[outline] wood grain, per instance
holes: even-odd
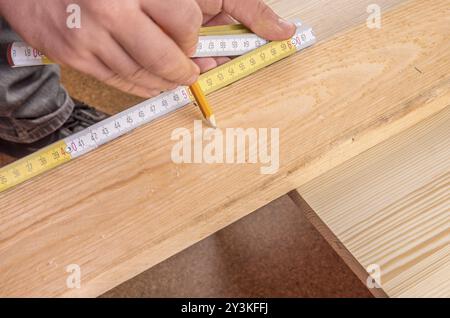
[[[290,1],[280,0],[265,0],[277,13],[287,19],[293,19],[298,18],[307,23],[313,27],[318,36],[318,41],[324,41],[349,28],[365,23],[369,15],[366,8],[371,4],[375,3],[380,7],[382,14],[387,12],[394,7],[406,1],[402,0],[380,0],[375,2],[368,0],[351,0],[347,1],[325,0],[294,0]]]
[[[308,183],[300,187],[297,191],[312,208],[309,218],[314,222],[314,214],[333,233],[324,235],[337,250],[348,250],[352,256],[343,257],[365,283],[368,272],[357,270],[358,265],[365,269],[371,264],[378,264],[381,269],[381,283],[386,294],[393,297],[450,297],[450,110],[450,106],[438,114],[358,156]]]
[[[0,294],[5,296],[20,295],[49,296],[96,296],[126,280],[338,165],[443,109],[450,103],[449,12],[448,1],[410,1],[384,14],[382,30],[370,30],[364,25],[352,28],[309,49],[213,95],[211,99],[222,127],[280,127],[280,170],[275,175],[260,175],[260,165],[176,165],[170,160],[172,130],[181,127],[192,129],[193,120],[199,118],[198,109],[188,107],[119,139],[86,156],[0,195]],[[79,264],[82,271],[82,289],[66,289],[66,266],[70,264]],[[335,13],[322,10],[321,14],[324,22]]]
[[[366,287],[369,274],[366,269],[353,255],[346,247],[336,236],[332,231],[323,221],[307,202],[304,199],[297,190],[289,192],[289,196],[298,207],[301,214],[311,223],[334,250]],[[368,289],[374,297],[381,298],[386,298],[389,296],[380,288],[370,288]]]

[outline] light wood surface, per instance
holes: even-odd
[[[416,0],[396,7],[383,15],[383,29],[371,30],[364,25],[354,27],[307,50],[213,95],[211,101],[222,127],[280,127],[280,170],[275,175],[260,175],[260,165],[176,165],[169,158],[174,142],[169,141],[173,130],[180,127],[192,128],[193,122],[200,115],[195,107],[188,107],[113,142],[92,153],[18,187],[0,196],[0,294],[5,296],[20,295],[50,296],[96,296],[104,292],[336,166],[443,109],[450,101],[449,15],[448,0],[428,1]],[[81,289],[66,289],[66,266],[70,264],[80,264],[82,273]],[[337,13],[318,8],[315,14],[325,23]],[[342,1],[342,7],[355,1]]]
[[[380,7],[382,15],[392,8],[406,1],[402,0],[381,0],[377,1],[363,0],[349,0],[345,1],[327,0],[293,0],[289,1],[283,0],[265,0],[277,13],[287,19],[293,19],[298,18],[312,26],[317,34],[319,41],[324,41],[342,31],[346,30],[351,27],[365,23],[369,15],[367,11],[368,6],[375,3]]]
[[[450,106],[441,112],[400,134],[356,157],[299,188],[298,192],[313,210],[308,213],[310,219],[318,225],[319,230],[325,230],[320,221],[333,232],[325,235],[340,254],[361,278],[365,283],[368,272],[358,270],[358,262],[365,270],[372,264],[377,264],[381,270],[381,286],[386,294],[393,297],[450,297]],[[350,252],[351,256],[344,256],[346,250]],[[314,214],[321,220],[314,221]]]
[[[369,277],[367,270],[363,266],[339,240],[327,225],[322,220],[318,215],[300,194],[297,190],[289,192],[289,196],[299,209],[298,212],[309,221],[334,250],[339,257],[344,261],[352,272],[357,276],[367,289],[374,297],[381,298],[386,298],[389,296],[380,288],[367,288],[367,280]]]

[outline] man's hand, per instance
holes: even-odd
[[[93,76],[102,81],[123,91],[144,97],[150,97],[180,85],[189,85],[196,81],[200,71],[198,66],[188,57],[195,52],[198,41],[198,31],[202,24],[224,24],[238,20],[246,25],[261,36],[270,40],[286,39],[294,33],[295,27],[282,21],[260,0],[67,0],[22,0],[18,1],[0,0],[0,13],[27,43],[43,52],[53,60]],[[72,3],[77,3],[81,8],[81,29],[71,29],[66,26],[67,13],[65,8]],[[209,58],[196,61],[203,70],[216,66],[218,61]]]
[[[210,26],[232,24],[238,21],[245,25],[255,33],[265,39],[273,41],[287,39],[294,35],[296,29],[294,24],[288,22],[282,19],[277,15],[261,0],[196,0],[202,10],[203,16],[203,25]],[[229,60],[228,58],[207,58],[195,59],[195,61],[200,67],[202,72],[209,70]]]
[[[180,84],[189,85],[196,81],[200,69],[188,57],[195,49],[198,39],[198,31],[202,23],[202,13],[195,0],[22,0],[18,1],[0,0],[0,11],[16,32],[30,45],[42,51],[53,60],[88,74],[110,85],[127,92],[145,97],[158,95],[161,91],[173,88]],[[66,9],[70,3],[77,3],[81,8],[81,29],[69,29],[66,25],[67,14]]]

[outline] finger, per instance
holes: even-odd
[[[195,1],[189,0],[172,0],[168,1],[154,0],[148,0],[142,2],[142,7],[145,13],[151,17],[180,47],[186,55],[190,55],[194,53],[198,42],[198,33],[202,23],[203,17],[201,9]]]
[[[130,18],[129,28],[112,28],[111,32],[114,38],[139,65],[156,75],[168,81],[183,85],[191,85],[197,80],[199,72],[198,66],[189,59],[181,50],[176,43],[165,34],[148,16],[142,12]]]
[[[159,95],[160,91],[156,89],[154,90],[150,90],[134,83],[128,81],[122,78],[110,69],[96,56],[90,53],[86,53],[82,58],[72,58],[67,60],[69,61],[65,65],[78,70],[95,78],[98,80],[107,84],[126,93],[146,98],[150,98]]]
[[[199,66],[201,74],[208,71],[218,66],[218,65],[215,59],[210,57],[206,58],[193,58],[192,60]]]
[[[223,0],[223,5],[224,11],[228,13],[233,17],[240,21],[254,32],[267,40],[284,40],[294,35],[296,29],[295,25],[282,19],[267,5],[261,0],[249,0],[245,1],[233,0]]]
[[[232,60],[230,59],[232,58],[226,57],[218,57],[214,58],[217,64],[217,66],[223,65],[224,64]]]
[[[162,93],[159,89],[149,89],[145,87],[140,86],[134,83],[130,82],[125,79],[120,77],[118,74],[113,74],[111,71],[110,77],[103,81],[106,84],[122,91],[129,94],[138,96],[144,98],[152,98]]]
[[[163,79],[151,73],[137,64],[123,49],[110,35],[106,35],[95,49],[96,54],[105,65],[120,77],[130,82],[147,89],[152,92],[156,90],[163,91],[176,88],[177,84]]]
[[[216,14],[220,13],[215,11],[221,3],[221,11],[224,11],[237,20],[245,25],[258,35],[268,40],[284,40],[294,35],[296,29],[295,25],[282,19],[268,6],[261,0],[248,0],[244,1],[240,0],[196,0],[204,13],[206,12],[211,15],[215,13]]]
[[[215,58],[209,57],[207,58],[194,58],[193,60],[199,67],[201,71],[201,73],[205,73],[206,72],[230,61],[231,59],[227,57],[217,57]]]

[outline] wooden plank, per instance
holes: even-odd
[[[299,213],[303,213],[306,218],[318,231],[326,240],[335,251],[344,261],[347,265],[363,283],[366,286],[369,275],[367,271],[343,244],[337,238],[331,230],[322,220],[318,215],[299,193],[296,189],[289,193],[290,198],[296,203],[299,209]],[[381,288],[370,288],[368,289],[374,297],[381,298],[387,298],[388,296]]]
[[[381,270],[381,284],[387,295],[394,297],[450,297],[450,110],[450,106],[438,114],[358,156],[308,183],[300,187],[297,191],[312,208],[308,216],[324,234],[338,252],[342,252],[343,257],[365,283],[368,274],[365,270],[372,264],[377,264]],[[305,205],[294,195],[294,199],[303,206]],[[345,255],[347,250],[351,253]]]
[[[296,0],[289,1],[281,0],[266,0],[266,2],[280,15],[288,19],[292,19],[297,18],[302,20],[312,26],[318,35],[318,41],[323,41],[349,28],[365,23],[369,15],[367,11],[368,6],[374,3],[374,1],[366,0],[362,0],[356,1],[352,0],[348,1],[324,0],[304,0],[300,1]],[[402,0],[380,0],[375,3],[380,7],[382,14],[388,11],[399,4],[406,2]]]
[[[199,117],[197,108],[188,107],[111,143],[92,153],[18,187],[0,196],[0,294],[7,296],[16,295],[96,296],[111,288],[336,166],[443,109],[450,102],[450,51],[447,0],[432,1],[411,1],[384,14],[382,30],[370,30],[364,25],[350,29],[336,38],[332,38],[234,85],[222,90],[211,97],[222,127],[280,127],[280,169],[275,175],[260,175],[260,165],[200,164],[175,165],[170,158],[173,142],[169,139],[174,129],[181,127],[192,129],[193,121]],[[70,264],[80,265],[82,272],[81,289],[66,289],[66,266]],[[324,21],[335,13],[320,11]]]

